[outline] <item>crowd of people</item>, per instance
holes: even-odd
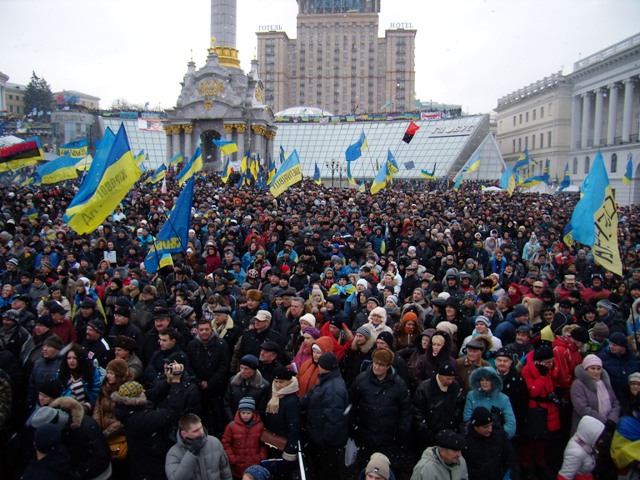
[[[483,193],[481,182],[467,182],[457,191],[439,182],[399,182],[376,195],[301,183],[275,199],[264,190],[223,186],[216,174],[198,176],[187,245],[157,272],[146,272],[143,260],[179,194],[177,186],[164,193],[152,185],[136,186],[93,233],[80,236],[69,229],[62,217],[75,192],[71,185],[25,187],[1,186],[0,231],[0,443],[0,467],[10,478],[135,479],[287,479],[299,476],[301,455],[307,478],[416,479],[585,479],[635,478],[640,452],[640,207],[619,208],[618,238],[623,266],[622,277],[599,267],[589,246],[563,243],[563,233],[578,197],[574,195]]]

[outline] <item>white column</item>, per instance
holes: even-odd
[[[603,110],[605,88],[598,88],[595,92],[596,96],[595,107],[595,121],[594,126],[593,145],[597,147],[601,145],[602,136]]]
[[[172,143],[173,151],[173,155],[171,156],[175,155],[180,152],[181,147],[180,140],[180,136],[181,136],[180,132],[181,128],[180,125],[173,125],[172,128],[173,128]],[[188,158],[185,157],[185,161],[188,161]]]
[[[166,136],[166,156],[167,164],[170,159],[171,159],[172,155],[172,137],[170,133],[171,131],[171,127],[167,127],[165,128]]]
[[[582,102],[580,96],[576,95],[572,97],[571,138],[571,148],[574,149],[581,148],[580,141],[581,140],[580,133],[581,124]]]
[[[589,147],[591,116],[591,102],[592,94],[593,93],[589,92],[582,95],[583,105],[582,118],[581,141],[581,148],[585,149]]]
[[[608,115],[607,138],[607,145],[615,145],[615,138],[617,123],[617,118],[618,96],[620,88],[620,84],[616,83],[608,85],[609,91],[609,110]]]
[[[187,162],[190,159],[193,153],[192,144],[192,139],[193,125],[189,124],[183,126],[184,132],[184,141],[185,149],[184,156]]]
[[[623,115],[622,137],[622,141],[626,143],[630,141],[631,130],[632,126],[633,104],[634,86],[635,88],[636,78],[628,78],[623,81],[625,88]]]

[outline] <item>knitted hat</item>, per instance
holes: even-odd
[[[603,299],[597,302],[597,307],[600,307],[610,311],[614,309],[614,305],[610,300],[606,299]]]
[[[513,361],[514,361],[514,354],[506,348],[502,347],[495,352],[493,356],[494,358],[505,357]]]
[[[437,433],[435,438],[435,442],[438,447],[457,451],[461,451],[464,447],[464,437],[452,430],[448,429],[444,429]]]
[[[393,363],[394,357],[394,353],[390,350],[386,348],[382,348],[380,349],[376,349],[372,355],[372,359],[374,363],[378,363],[384,366],[389,366]]]
[[[127,398],[140,397],[144,392],[144,388],[140,383],[133,381],[129,381],[120,386],[117,393],[121,397],[129,397]]]
[[[491,325],[491,322],[486,316],[480,315],[475,318],[475,324],[480,323],[482,323],[488,327],[492,326]]]
[[[372,454],[368,463],[365,469],[365,476],[370,473],[374,473],[380,476],[386,480],[390,480],[390,462],[388,458],[384,454],[376,452]]]
[[[355,333],[357,334],[361,334],[363,336],[368,340],[371,336],[371,330],[367,327],[364,325],[357,329]]]
[[[640,382],[640,372],[636,372],[631,374],[628,376],[628,382]]]
[[[587,330],[583,327],[578,327],[574,329],[573,329],[570,334],[571,338],[583,343],[588,343],[589,341],[589,335]]]
[[[252,369],[253,370],[257,370],[259,363],[259,362],[258,358],[251,354],[247,354],[242,357],[239,363],[240,365],[245,366]]]
[[[321,335],[320,331],[317,328],[313,327],[305,327],[302,332],[302,335],[307,334],[311,336],[314,340],[319,338]]]
[[[53,399],[59,398],[61,395],[63,390],[63,386],[61,382],[56,379],[48,381],[43,384],[39,387],[38,391]]]
[[[87,324],[87,327],[91,328],[101,335],[104,335],[105,331],[105,325],[103,321],[102,320],[92,319],[94,320],[90,320]]]
[[[598,366],[602,367],[602,360],[598,357],[596,355],[590,354],[583,359],[582,366],[585,370],[593,366]]]
[[[523,316],[529,316],[529,311],[528,309],[525,305],[519,304],[514,307],[513,312],[513,317],[516,318]]]
[[[621,347],[628,348],[628,341],[626,337],[623,333],[619,332],[614,332],[609,338],[610,343],[617,345]]]
[[[315,327],[316,325],[316,319],[313,314],[309,313],[306,313],[300,317],[299,322],[304,321],[308,323],[311,327]]]
[[[53,302],[53,303],[48,309],[49,313],[52,314],[61,313],[59,314],[64,314],[68,311],[57,302]]]
[[[253,480],[271,480],[271,473],[265,468],[261,466],[257,465],[252,465],[245,470],[244,475],[249,477]]]
[[[34,434],[34,446],[39,452],[47,454],[54,452],[57,446],[61,444],[62,441],[61,436],[61,429],[55,425],[49,424],[44,424],[37,428]]]
[[[292,379],[294,375],[292,371],[283,366],[278,366],[274,371],[273,376],[274,380],[290,380]]]
[[[541,345],[541,346],[534,350],[534,353],[533,358],[538,361],[552,359],[553,357],[553,351],[551,347],[547,345]]]
[[[64,426],[68,424],[69,416],[66,412],[60,409],[44,406],[36,411],[30,419],[30,423],[32,427],[37,428],[43,425],[48,424]]]
[[[336,370],[339,366],[338,360],[336,356],[333,352],[326,352],[321,355],[318,360],[318,365],[325,370],[332,371]]]
[[[443,320],[436,325],[436,329],[437,331],[444,332],[452,336],[456,333],[458,328],[457,325],[445,320]]]
[[[389,295],[386,299],[386,301],[390,301],[395,305],[397,306],[398,304],[398,297],[395,295]]]
[[[448,376],[455,377],[457,374],[456,364],[455,364],[451,362],[443,362],[439,367],[437,371],[437,374],[443,376]]]
[[[43,346],[48,346],[57,350],[61,350],[64,346],[62,339],[58,336],[54,334],[46,339],[43,343]]]
[[[50,329],[53,327],[53,322],[52,318],[48,315],[43,315],[39,317],[38,317],[35,323],[46,327]]]
[[[590,332],[593,337],[600,339],[604,339],[608,337],[610,332],[608,327],[605,323],[601,322],[597,322],[591,330]]]
[[[402,317],[401,322],[403,323],[407,323],[408,321],[412,321],[416,323],[418,322],[418,317],[414,312],[410,311],[407,311]]]
[[[242,397],[238,405],[238,411],[250,411],[255,412],[256,408],[255,399],[251,397]]]
[[[192,306],[184,304],[185,305],[180,305],[176,307],[176,311],[180,316],[183,319],[188,319],[194,311],[194,309]]]
[[[387,345],[389,349],[393,350],[394,344],[394,339],[393,335],[389,332],[385,331],[378,333],[377,340],[381,340],[384,341]]]
[[[478,406],[480,407],[475,408],[472,413],[470,422],[472,426],[484,426],[492,423],[493,419],[490,412],[487,408],[483,406]]]
[[[113,372],[115,376],[119,379],[124,379],[128,376],[129,370],[126,361],[119,359],[114,359],[107,364],[106,370]]]

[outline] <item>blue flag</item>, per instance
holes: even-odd
[[[360,137],[358,141],[348,147],[345,152],[346,161],[349,162],[356,160],[361,157],[362,153],[367,147],[368,143],[364,132],[362,132]]]
[[[191,177],[187,182],[180,195],[174,207],[162,227],[144,260],[145,267],[148,272],[152,273],[158,270],[162,258],[175,252],[186,251],[191,217],[191,212],[194,188],[194,177]]]

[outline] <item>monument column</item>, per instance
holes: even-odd
[[[625,91],[623,113],[622,142],[628,143],[630,139],[632,123],[634,90],[636,82],[636,78],[629,78],[622,81],[625,86]]]
[[[172,127],[170,126],[165,126],[164,129],[166,136],[166,161],[167,165],[172,156],[172,139],[171,135],[172,131]]]
[[[180,142],[180,129],[181,131],[180,125],[173,125],[171,126],[172,130],[172,142],[173,152],[172,156],[173,156],[180,152],[181,147]],[[186,158],[185,161],[187,160]]]
[[[618,96],[620,88],[620,84],[616,83],[608,85],[609,91],[609,110],[608,114],[607,137],[607,145],[615,145],[615,138],[617,123],[617,118]]]
[[[582,104],[580,96],[576,95],[572,97],[572,99],[571,138],[571,148],[576,149],[581,148],[580,139],[580,130],[581,122]]]
[[[245,143],[245,134],[247,125],[243,123],[234,124],[237,131],[238,160],[239,160],[243,157],[246,150]]]
[[[602,128],[604,96],[605,90],[604,88],[598,88],[595,92],[596,97],[595,106],[595,118],[593,140],[593,145],[597,147],[601,145],[602,135]]]
[[[593,94],[590,92],[582,94],[582,101],[583,105],[582,114],[581,142],[581,148],[585,149],[591,146],[589,142],[590,136],[591,110],[591,99]]]
[[[184,154],[185,160],[189,160],[192,155],[192,142],[193,124],[183,124],[182,127],[184,131],[184,148],[185,150]]]

